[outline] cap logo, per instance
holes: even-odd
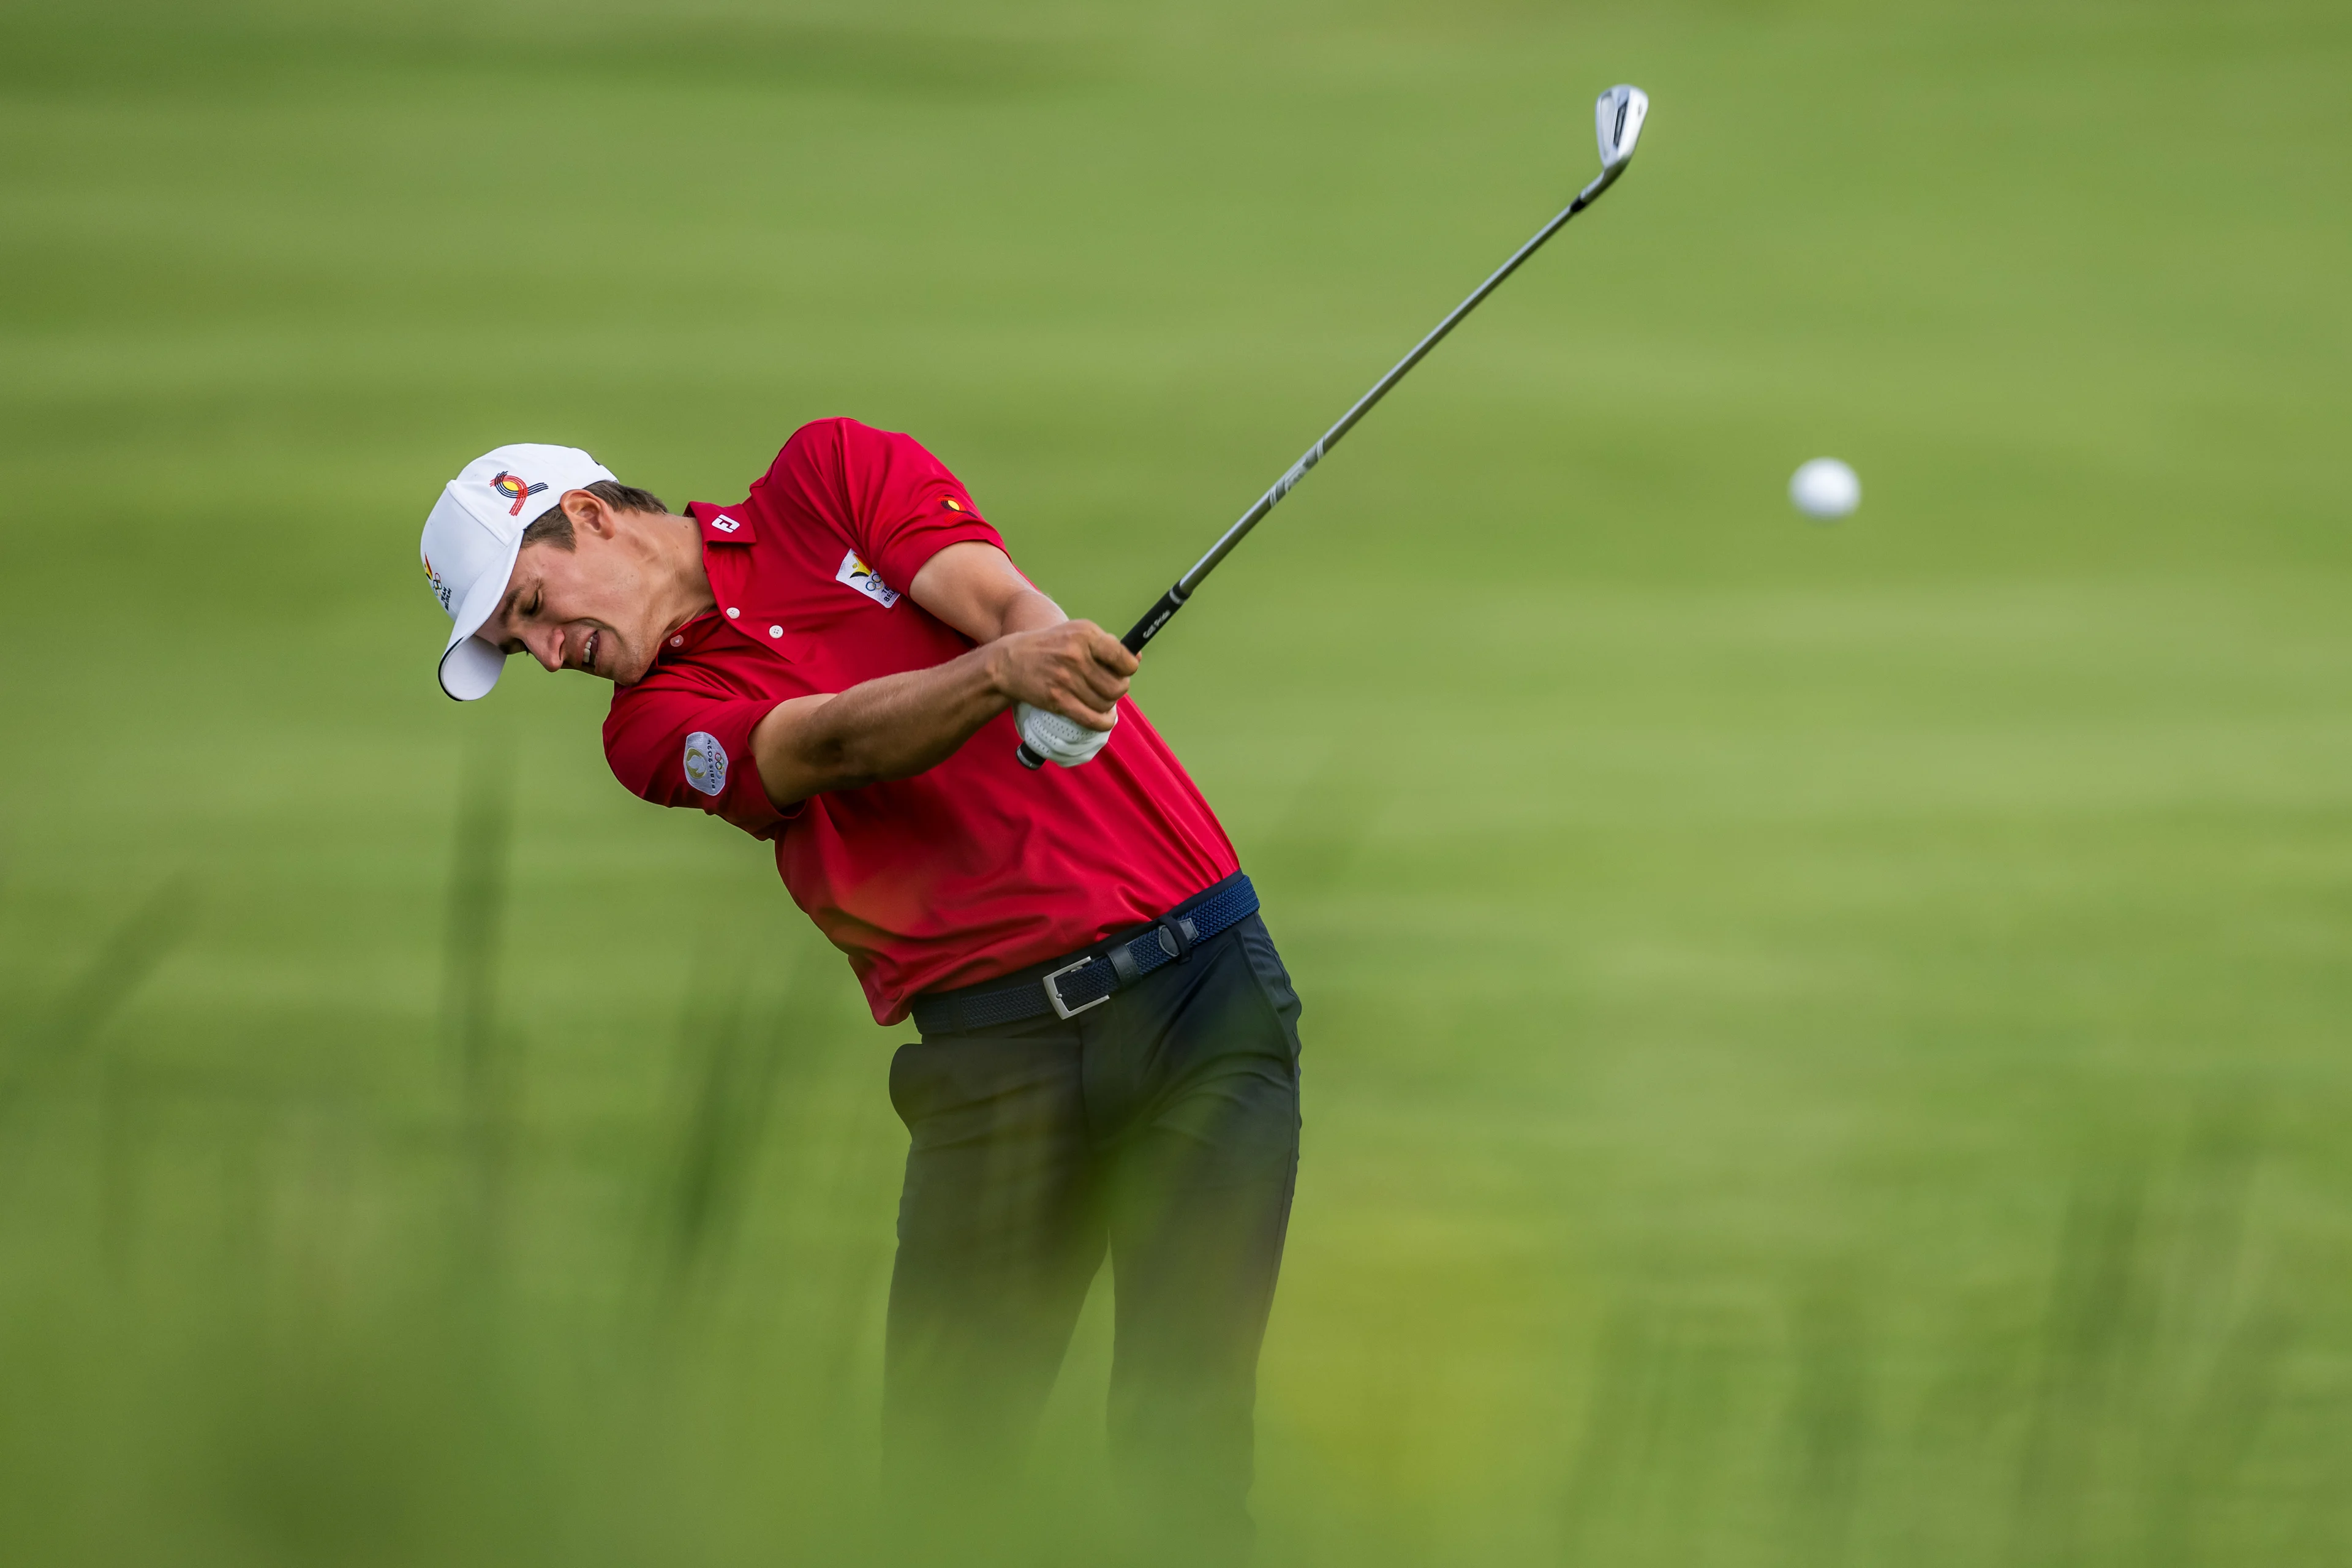
[[[500,471],[493,481],[493,488],[502,496],[511,500],[509,516],[520,516],[526,499],[547,489],[545,482],[531,484],[520,477],[506,471]]]
[[[432,588],[446,612],[450,612],[453,596],[452,589],[443,579],[432,563],[428,555],[423,558],[424,571]]]

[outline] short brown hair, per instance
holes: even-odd
[[[580,488],[616,510],[667,514],[667,505],[657,497],[646,490],[613,480],[600,480]],[[577,546],[572,524],[559,502],[536,517],[525,529],[521,541],[522,547],[546,542],[569,552]]]

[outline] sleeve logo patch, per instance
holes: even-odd
[[[901,595],[891,588],[853,551],[845,554],[836,574],[836,581],[850,586],[886,608],[895,605]]]
[[[709,796],[718,796],[725,791],[729,768],[728,753],[716,737],[708,732],[698,731],[689,735],[685,742],[683,764],[686,780],[693,789]]]
[[[715,530],[730,534],[738,531],[741,526],[740,521],[721,514],[714,520],[710,526]]]

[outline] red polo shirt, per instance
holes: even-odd
[[[916,777],[817,795],[781,813],[768,801],[749,747],[752,729],[780,701],[944,662],[975,646],[902,592],[933,553],[960,540],[1003,544],[951,473],[912,438],[833,418],[797,430],[743,502],[692,505],[718,608],[678,629],[643,681],[616,691],[603,733],[609,763],[623,784],[656,805],[699,807],[774,844],[779,872],[795,901],[849,958],[879,1023],[904,1018],[916,994],[986,981],[1148,921],[1236,870],[1237,858],[1222,827],[1175,757],[1132,701],[1122,701],[1111,742],[1081,768],[1020,768],[1011,712],[994,718],[948,760]]]

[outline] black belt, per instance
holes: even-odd
[[[914,1022],[924,1036],[958,1034],[1055,1014],[1066,1020],[1107,1001],[1116,990],[1168,963],[1185,960],[1193,947],[1255,914],[1260,905],[1247,876],[1237,872],[1146,926],[1053,962],[1046,973],[1016,982],[996,982],[917,997],[911,1006]]]

